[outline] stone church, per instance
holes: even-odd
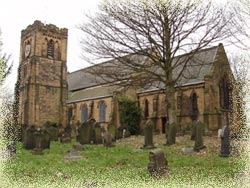
[[[146,89],[122,88],[118,85],[105,83],[100,77],[89,73],[89,69],[94,68],[92,66],[70,73],[67,72],[67,43],[68,31],[64,28],[61,29],[51,24],[46,25],[38,21],[36,21],[21,32],[20,59],[18,79],[16,86],[16,99],[19,106],[17,120],[19,124],[34,125],[39,126],[43,124],[47,121],[56,122],[64,126],[69,125],[75,125],[93,118],[102,125],[106,126],[110,123],[114,124],[117,128],[121,126],[119,117],[117,96],[122,95],[138,101],[138,105],[142,110],[142,121],[140,126],[143,131],[144,119],[153,118],[155,125],[155,132],[160,133],[165,133],[165,124],[167,120],[164,109],[165,96],[162,89],[151,87]],[[228,124],[232,114],[230,113],[232,92],[231,81],[232,74],[227,56],[222,43],[213,47],[201,50],[193,56],[204,63],[190,66],[188,71],[193,76],[183,79],[175,88],[176,90],[175,95],[177,112],[176,116],[181,129],[186,129],[191,120],[190,115],[196,111],[199,111],[200,119],[203,123],[206,130],[215,132],[225,124]],[[103,66],[111,61],[102,63]],[[145,62],[145,57],[140,59]]]

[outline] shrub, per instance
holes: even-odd
[[[136,135],[140,134],[140,128],[141,114],[141,110],[139,106],[138,107],[137,102],[136,100],[132,100],[128,98],[122,97],[121,96],[118,100],[119,104],[119,108],[120,118],[121,124],[127,128],[131,135]]]

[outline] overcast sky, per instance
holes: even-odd
[[[100,0],[74,0],[70,1],[58,0],[6,0],[1,2],[0,11],[0,27],[2,32],[1,36],[3,44],[3,53],[11,54],[14,65],[12,73],[9,77],[6,84],[13,88],[16,81],[17,75],[17,70],[19,62],[21,33],[21,30],[25,29],[28,25],[33,24],[35,20],[39,20],[46,24],[53,24],[61,28],[68,28],[68,54],[67,59],[68,71],[71,72],[87,66],[87,64],[80,58],[81,54],[80,41],[81,34],[80,30],[75,27],[82,22],[84,17],[84,13],[89,11],[93,11],[96,9],[97,5]]]

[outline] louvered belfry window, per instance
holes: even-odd
[[[47,50],[47,54],[48,58],[49,58],[53,59],[54,57],[54,43],[52,39],[48,41]]]

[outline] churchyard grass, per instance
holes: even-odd
[[[26,150],[22,148],[22,144],[18,142],[17,154],[13,159],[1,160],[1,176],[0,181],[1,187],[184,187],[214,187],[237,187],[238,183],[235,178],[244,164],[243,163],[240,156],[234,157],[222,158],[218,156],[219,147],[213,143],[205,143],[207,148],[199,153],[183,154],[181,148],[189,146],[193,147],[193,142],[189,140],[189,137],[184,137],[171,146],[164,146],[164,142],[156,144],[156,147],[163,149],[167,159],[170,171],[169,176],[159,177],[151,177],[147,171],[147,167],[149,160],[149,150],[139,148],[143,145],[143,138],[140,136],[129,142],[125,141],[115,143],[115,147],[106,148],[102,145],[84,145],[81,154],[85,159],[77,161],[69,161],[64,159],[64,155],[72,146],[76,141],[66,144],[62,144],[59,142],[51,142],[51,148],[43,150],[44,155],[33,155],[30,150]]]

